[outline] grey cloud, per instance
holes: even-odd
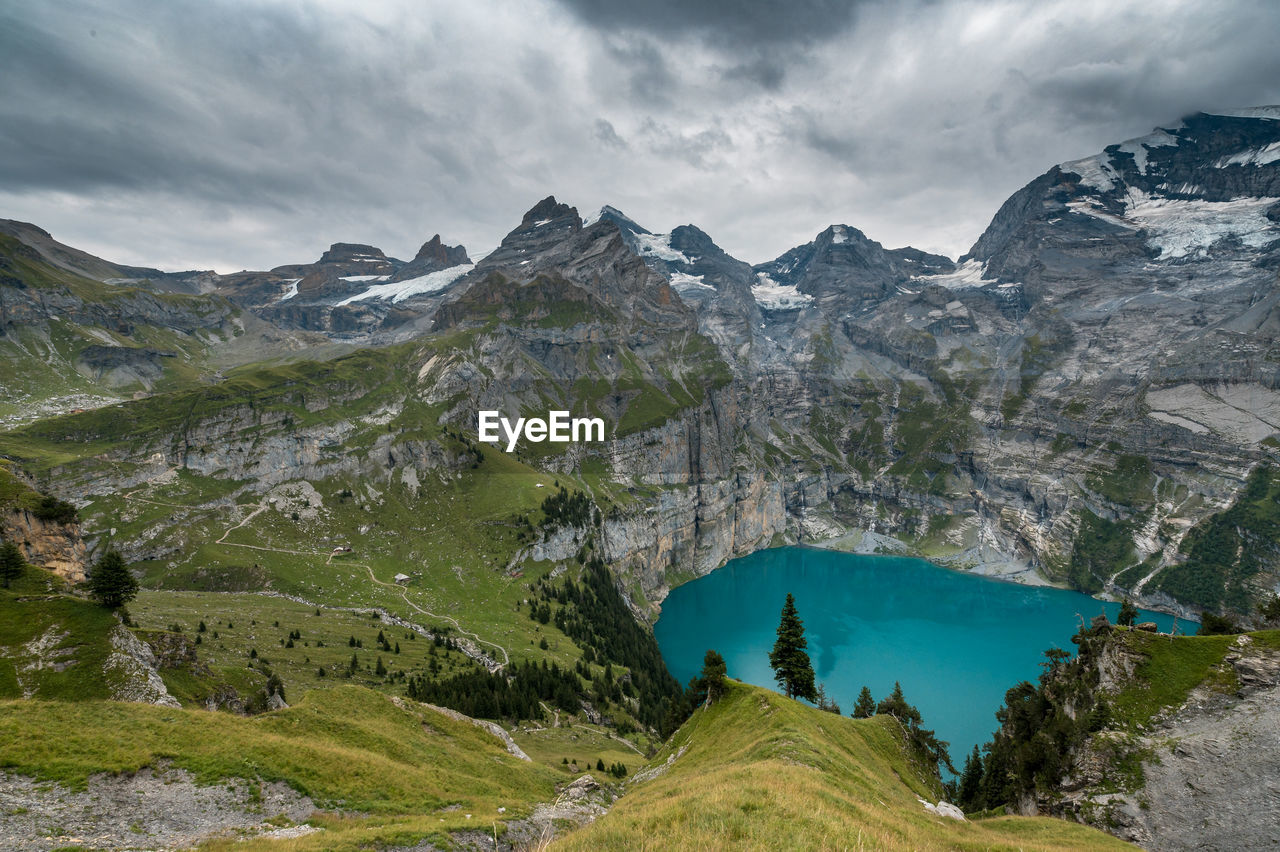
[[[699,170],[719,168],[723,165],[725,155],[733,149],[733,139],[719,126],[693,131],[683,131],[649,120],[641,129],[641,133],[648,145],[650,151],[661,156],[677,159]]]
[[[608,57],[624,69],[627,76],[630,96],[636,101],[653,106],[668,106],[678,83],[663,53],[648,37],[626,36],[606,40],[606,49]]]
[[[787,2],[772,0],[657,0],[647,3],[637,3],[630,0],[561,0],[562,4],[587,24],[605,31],[633,30],[671,36],[695,34],[714,45],[733,48],[763,44],[783,44],[829,39],[851,24],[860,0],[791,0]]]
[[[925,2],[662,2],[647,5],[584,0],[429,2],[392,0],[346,5],[227,0],[81,2],[0,4],[0,216],[32,220],[64,240],[126,263],[175,267],[257,268],[313,258],[331,241],[369,242],[404,256],[435,231],[476,251],[493,246],[531,204],[551,193],[584,211],[611,202],[653,230],[693,221],[730,251],[752,262],[772,258],[836,221],[856,225],[875,239],[959,255],[967,249],[1008,194],[1055,163],[1083,156],[1199,109],[1280,102],[1280,6],[1265,2],[1148,4],[1135,0],[1049,0],[1019,8],[976,0]]]
[[[604,119],[597,119],[594,125],[594,135],[596,139],[605,145],[618,150],[625,150],[630,147],[627,143],[617,132],[613,124]]]
[[[760,56],[752,60],[730,65],[721,71],[722,78],[728,82],[743,81],[766,90],[775,91],[781,88],[785,78],[788,63],[778,58],[770,56]]]

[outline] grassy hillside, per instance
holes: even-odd
[[[139,390],[165,390],[193,384],[213,370],[207,362],[213,349],[237,334],[226,321],[239,312],[219,297],[161,293],[136,287],[105,284],[56,267],[10,235],[0,233],[0,314],[11,320],[0,329],[0,366],[6,377],[0,392],[0,421],[20,422],[63,408],[96,406]],[[84,353],[106,346],[117,352],[139,356],[148,351],[164,355],[121,359],[134,365],[122,370],[95,368]],[[61,407],[53,401],[72,399]]]
[[[85,600],[59,594],[64,585],[61,580],[43,569],[28,567],[24,575],[13,581],[9,589],[0,589],[0,699],[27,697],[31,698],[73,700],[105,699],[111,696],[118,672],[108,671],[107,664],[112,652],[108,634],[118,623],[110,612]]]
[[[663,775],[634,784],[606,816],[554,846],[565,850],[704,849],[732,846],[757,849],[1112,849],[1133,848],[1096,830],[1049,818],[1001,817],[962,823],[928,814],[916,797],[937,801],[938,792],[918,777],[903,754],[891,717],[857,720],[825,713],[765,690],[734,683],[723,701],[697,712],[649,766],[660,767],[676,755]]]
[[[190,771],[199,783],[216,784],[228,778],[284,782],[322,807],[348,812],[347,817],[329,816],[315,820],[327,830],[289,848],[339,850],[417,841],[528,814],[533,803],[554,798],[554,771],[509,755],[495,737],[465,722],[457,722],[419,705],[394,703],[389,697],[356,686],[315,692],[292,708],[250,718],[228,714],[112,702],[0,701],[0,769],[81,789],[95,773],[128,773],[169,764]]]
[[[1116,641],[1124,642],[1129,650],[1141,659],[1131,683],[1115,696],[1112,703],[1114,721],[1122,728],[1137,729],[1148,724],[1158,713],[1180,706],[1195,687],[1205,685],[1224,693],[1234,693],[1240,688],[1232,667],[1223,665],[1224,657],[1238,639],[1236,635],[1190,636],[1171,637],[1134,630],[1117,632]],[[1280,648],[1280,630],[1265,630],[1246,634],[1261,647]]]

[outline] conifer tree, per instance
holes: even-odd
[[[814,702],[820,710],[838,715],[842,712],[837,702],[826,695],[824,683],[818,683],[816,689],[817,696]]]
[[[966,759],[958,787],[958,803],[963,810],[968,811],[982,810],[982,794],[983,765],[978,746],[975,745],[971,753]]]
[[[913,719],[920,721],[919,715],[915,708],[906,702],[900,682],[895,681],[894,688],[889,696],[879,702],[876,708],[876,714],[893,716],[905,724]]]
[[[775,680],[782,686],[788,698],[804,698],[814,702],[817,698],[814,672],[806,650],[807,642],[804,637],[803,623],[799,617],[792,594],[788,593],[782,611],[775,644],[769,656],[771,666],[775,673]]]
[[[725,679],[727,672],[727,667],[724,659],[717,651],[708,649],[704,657],[704,665],[699,679],[702,689],[706,694],[706,701],[708,705],[713,703],[723,695],[726,689]]]
[[[11,581],[21,576],[25,568],[26,563],[21,551],[16,544],[7,541],[0,545],[0,580],[5,588],[9,588]]]
[[[1129,598],[1125,598],[1121,606],[1117,619],[1117,624],[1123,626],[1131,627],[1134,623],[1138,614],[1137,609]]]
[[[876,709],[876,703],[869,688],[864,685],[861,690],[858,696],[853,710],[851,714],[854,718],[869,718],[875,715]]]
[[[138,584],[120,554],[113,550],[109,550],[96,562],[89,572],[88,587],[91,596],[103,606],[112,609],[119,608],[137,596]]]

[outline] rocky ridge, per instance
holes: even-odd
[[[1216,850],[1280,848],[1280,837],[1272,815],[1276,796],[1272,772],[1280,755],[1276,731],[1280,730],[1280,654],[1266,634],[1236,636],[1220,660],[1182,702],[1159,713],[1136,734],[1107,728],[1091,736],[1071,759],[1072,770],[1055,791],[1024,804],[1024,812],[1054,813],[1086,822],[1145,848],[1176,850]],[[1146,660],[1122,642],[1111,641],[1097,660],[1101,691],[1112,696],[1141,681],[1138,669]],[[1157,671],[1153,676],[1173,676]]]

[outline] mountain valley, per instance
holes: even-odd
[[[1198,621],[1207,613],[1252,630],[1274,629],[1280,574],[1280,107],[1203,114],[1049,170],[1009,198],[964,258],[883,246],[852,225],[834,224],[773,260],[753,265],[729,255],[694,224],[655,234],[611,206],[590,217],[551,196],[535,204],[493,251],[478,256],[436,234],[407,262],[360,243],[335,243],[315,261],[222,275],[116,265],[62,244],[37,226],[0,219],[0,537],[18,543],[30,567],[0,602],[8,611],[0,656],[0,727],[62,745],[30,755],[11,745],[0,759],[0,800],[33,778],[79,795],[107,777],[147,769],[198,785],[233,777],[251,813],[254,785],[280,782],[323,814],[235,822],[262,835],[241,848],[273,847],[269,832],[307,825],[322,832],[278,836],[298,848],[533,847],[557,832],[568,848],[624,848],[640,832],[666,848],[705,847],[726,824],[740,842],[781,849],[787,819],[816,847],[865,831],[875,848],[1119,848],[1120,841],[1066,821],[1001,814],[955,822],[918,806],[944,797],[941,775],[916,765],[889,718],[838,719],[736,682],[722,703],[695,706],[667,672],[649,630],[670,590],[753,551],[789,543],[924,557],[947,567],[1026,583],[1058,585]],[[479,410],[531,418],[558,409],[605,421],[603,443],[490,445],[476,440]],[[77,587],[107,550],[120,552],[142,585],[122,624],[78,596]],[[1218,708],[1208,665],[1143,736],[1180,738]],[[472,710],[504,736],[406,698],[410,685],[430,682],[443,694],[488,695],[519,713]],[[1105,801],[1131,841],[1159,837],[1135,788]],[[1095,811],[1044,792],[1038,809],[1118,831]],[[84,745],[71,731],[127,725],[137,740]],[[742,788],[775,798],[793,787],[784,815],[754,813]],[[214,736],[238,744],[243,762],[190,745]],[[690,813],[705,814],[687,834],[661,834]],[[367,773],[321,772],[352,760],[369,761]],[[57,849],[66,831],[17,848]],[[201,848],[231,847],[205,825]],[[1197,713],[1177,709],[1199,685]],[[835,806],[834,823],[803,814]],[[1209,636],[1168,640],[1203,649]],[[1130,664],[1124,678],[1160,678]],[[1189,750],[1187,773],[1209,752]]]

